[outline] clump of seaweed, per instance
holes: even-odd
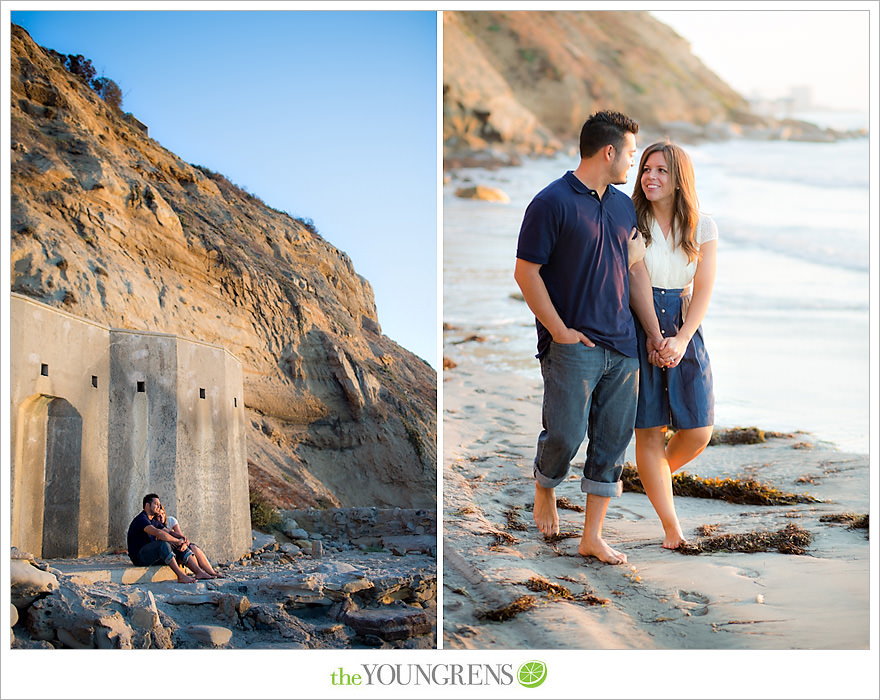
[[[725,430],[715,430],[710,440],[709,445],[729,444],[730,445],[757,444],[764,443],[769,438],[793,438],[795,434],[772,431],[765,431],[753,426],[749,427],[737,427]]]
[[[744,428],[738,427],[727,430],[714,430],[709,445],[730,444],[730,445],[753,444],[757,444],[766,442],[765,431],[753,426]]]
[[[685,542],[676,550],[683,554],[692,555],[725,551],[750,553],[776,550],[784,554],[802,555],[806,553],[806,549],[812,541],[812,536],[810,532],[791,522],[780,530],[774,532],[766,531],[732,534],[725,534],[713,536],[693,542]]]
[[[548,593],[551,599],[565,599],[584,603],[590,605],[604,605],[610,602],[608,599],[600,598],[586,591],[580,594],[572,594],[568,588],[539,577],[531,577],[524,585],[531,590],[537,592],[543,591]]]
[[[589,593],[585,592],[574,596],[574,600],[590,605],[598,605],[603,606],[610,603],[610,599],[601,598]]]
[[[494,538],[494,542],[489,548],[492,549],[502,546],[510,546],[519,544],[519,541],[514,537],[508,533],[501,531],[492,532]]]
[[[683,472],[672,475],[672,486],[674,495],[717,499],[739,504],[772,506],[777,505],[794,505],[800,503],[817,503],[821,501],[809,495],[795,494],[781,491],[771,486],[752,479],[712,478],[702,478]],[[640,493],[644,493],[644,489],[639,478],[637,468],[628,463],[623,468],[621,477],[624,490]]]
[[[545,579],[538,577],[531,577],[524,585],[530,590],[536,592],[544,591],[548,593],[551,598],[559,598],[572,599],[573,596],[570,590],[564,586],[553,583]]]
[[[696,534],[701,537],[706,537],[714,535],[717,530],[721,527],[720,524],[703,524],[705,525],[698,526],[695,530]]]
[[[556,503],[557,508],[567,509],[578,512],[584,512],[584,507],[580,505],[572,503],[568,498],[563,496],[557,498]]]
[[[550,543],[555,543],[561,541],[565,539],[578,538],[583,534],[576,531],[561,531],[554,535],[544,536],[545,542]]]
[[[517,531],[524,531],[528,529],[526,525],[521,521],[519,516],[520,508],[516,506],[513,506],[504,513],[507,523],[507,529]]]
[[[849,529],[863,529],[867,530],[869,527],[869,514],[858,514],[850,512],[826,515],[820,517],[820,522],[825,522],[846,524]]]
[[[480,611],[475,614],[478,619],[500,622],[504,622],[513,618],[520,613],[524,612],[531,609],[537,605],[537,599],[533,596],[525,595],[518,598],[508,605],[484,611]]]

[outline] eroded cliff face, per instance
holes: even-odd
[[[550,153],[560,148],[561,143],[575,141],[585,118],[599,109],[614,109],[631,115],[644,127],[659,129],[672,121],[698,125],[752,122],[747,102],[694,57],[687,42],[645,11],[498,11],[444,12],[443,96],[444,114],[444,142],[447,154],[492,148],[533,154]]]
[[[115,327],[161,331],[225,346],[244,365],[245,403],[252,421],[247,438],[250,483],[285,508],[321,505],[434,507],[436,488],[436,373],[428,364],[381,334],[370,284],[356,273],[349,258],[317,235],[312,226],[269,207],[216,173],[186,163],[138,130],[36,44],[22,28],[13,25],[11,77],[11,289],[67,311]]]

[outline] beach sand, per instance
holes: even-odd
[[[541,376],[486,371],[485,358],[498,350],[489,346],[504,340],[462,342],[472,331],[454,328],[445,332],[445,356],[457,364],[443,372],[443,509],[443,646],[447,649],[867,649],[869,645],[869,543],[866,530],[819,520],[823,515],[869,512],[869,456],[844,453],[804,432],[754,445],[712,445],[683,471],[702,477],[752,478],[786,492],[811,495],[822,502],[786,506],[739,505],[715,499],[676,497],[677,510],[685,536],[693,543],[699,526],[717,525],[716,534],[768,530],[776,532],[792,522],[812,533],[812,541],[804,555],[769,552],[686,555],[661,548],[662,528],[645,494],[629,492],[611,502],[605,522],[604,539],[629,556],[627,565],[611,566],[577,555],[578,539],[583,527],[583,512],[560,508],[560,531],[577,536],[547,543],[532,521],[534,445],[540,428]],[[578,507],[585,505],[580,483],[584,447],[556,493]],[[532,596],[534,605],[502,622],[484,618],[485,613],[504,608],[523,596]],[[591,594],[598,601],[567,599],[525,586],[533,578],[568,589],[572,595]],[[632,442],[625,458],[635,463]]]

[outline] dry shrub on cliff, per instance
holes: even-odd
[[[280,513],[258,492],[254,490],[250,490],[249,495],[251,522],[253,528],[266,532],[280,525],[281,521]]]

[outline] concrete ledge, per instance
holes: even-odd
[[[132,566],[81,566],[73,565],[56,566],[63,574],[92,583],[104,581],[109,581],[120,584],[140,584],[170,581],[177,582],[177,576],[169,566],[163,566],[138,567]]]

